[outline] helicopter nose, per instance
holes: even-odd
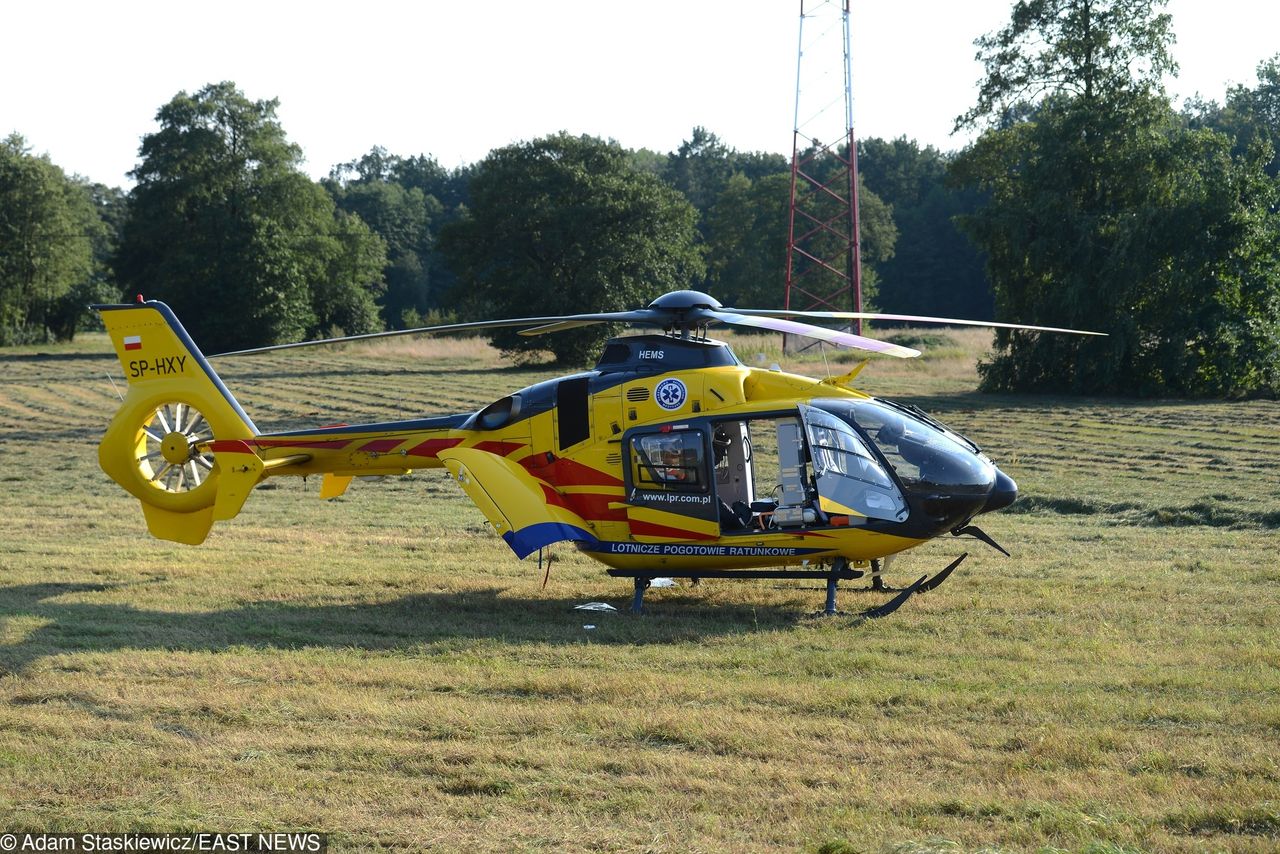
[[[983,508],[980,512],[985,513],[996,511],[1009,506],[1016,500],[1018,491],[1016,482],[1002,471],[996,469],[996,482]]]

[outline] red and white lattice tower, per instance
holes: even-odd
[[[850,54],[850,0],[801,0],[785,293],[785,308],[799,310],[862,311],[862,293],[858,203],[857,155],[854,133]],[[852,331],[861,332],[860,321],[855,323]]]

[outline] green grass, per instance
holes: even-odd
[[[881,621],[811,619],[824,594],[813,582],[712,582],[649,593],[650,616],[584,615],[571,606],[598,599],[625,606],[630,588],[568,548],[558,548],[546,587],[535,560],[517,561],[440,471],[354,486],[341,500],[319,502],[317,481],[271,483],[197,549],[150,539],[136,504],[97,469],[96,443],[116,403],[108,374],[121,379],[104,339],[92,335],[70,347],[21,348],[0,353],[0,472],[6,520],[0,536],[0,826],[54,830],[326,830],[335,849],[714,851],[770,849],[839,852],[1061,851],[1077,852],[1274,851],[1280,848],[1280,535],[1280,404],[1072,399],[975,395],[974,360],[987,343],[980,332],[950,331],[918,361],[874,360],[860,379],[868,391],[918,403],[976,440],[1020,483],[1024,500],[982,526],[1015,554],[1011,560],[972,542],[933,542],[892,565],[896,582],[942,567],[963,548],[973,555],[947,584]],[[552,372],[505,367],[487,348],[465,341],[372,346],[227,360],[218,369],[263,430],[470,409]],[[746,363],[758,354],[817,375],[848,371],[829,351],[786,359],[769,339],[748,337],[736,345]],[[884,599],[848,588],[840,603],[850,611]]]

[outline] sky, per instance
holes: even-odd
[[[614,139],[628,148],[674,151],[698,124],[735,149],[790,154],[797,120],[797,70],[801,77],[802,131],[816,118],[844,127],[839,37],[826,34],[818,0],[807,0],[806,10],[820,12],[805,24],[802,62],[799,0],[470,0],[350,3],[222,0],[218,4],[145,0],[21,0],[6,8],[0,42],[0,135],[16,132],[67,172],[126,189],[142,137],[156,130],[155,112],[180,91],[194,92],[210,82],[233,80],[250,99],[279,99],[277,115],[288,137],[304,150],[304,169],[316,179],[378,145],[400,156],[430,154],[448,169],[479,161],[493,148],[563,130]],[[1013,0],[851,0],[853,112],[858,138],[906,136],[947,151],[962,147],[968,139],[950,134],[955,117],[973,105],[981,72],[972,40],[1007,23]],[[1169,0],[1181,74],[1167,86],[1178,100],[1195,93],[1221,101],[1229,83],[1255,84],[1257,63],[1280,51],[1280,3],[1273,0]],[[808,104],[832,104],[835,110],[810,110]]]

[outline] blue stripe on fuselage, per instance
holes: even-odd
[[[575,540],[586,546],[597,544],[598,540],[586,530],[569,524],[556,522],[544,522],[528,526],[517,531],[511,531],[504,534],[503,538],[519,558],[523,559],[534,551],[556,542],[567,540]]]

